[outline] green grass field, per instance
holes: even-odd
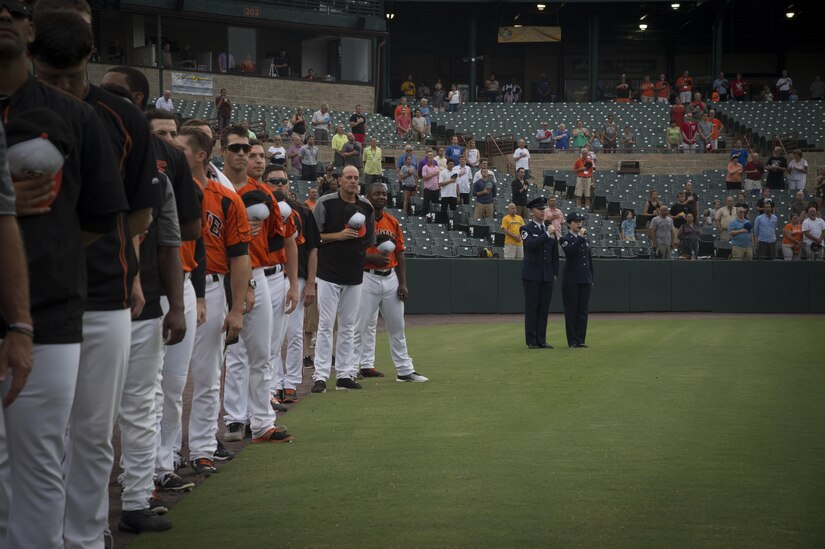
[[[175,527],[166,533],[140,535],[134,547],[233,547],[425,548],[438,547],[822,547],[825,543],[825,363],[822,345],[825,322],[822,317],[770,317],[590,321],[589,349],[562,349],[563,325],[551,321],[549,340],[556,350],[526,350],[520,324],[443,325],[408,329],[408,342],[418,371],[431,378],[430,384],[397,384],[392,377],[364,381],[365,390],[309,396],[282,419],[297,439],[290,445],[249,446],[218,475],[206,481],[167,515]],[[381,333],[377,365],[390,375],[386,335]]]

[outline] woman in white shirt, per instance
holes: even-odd
[[[449,92],[448,93],[448,112],[457,112],[459,106],[461,101],[460,92],[458,91],[457,84],[453,83]]]
[[[794,192],[804,190],[806,184],[806,180],[808,169],[808,161],[802,158],[802,151],[798,149],[793,151],[794,158],[788,163],[788,171],[789,169],[788,181],[789,191]]]
[[[279,136],[275,136],[273,142],[273,143],[267,150],[267,152],[270,162],[274,164],[286,164],[286,150],[282,144],[282,138]]]
[[[480,162],[480,151],[476,147],[475,140],[471,138],[468,142],[468,147],[466,157],[466,162],[472,169],[477,170],[479,166]]]

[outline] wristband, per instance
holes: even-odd
[[[17,332],[27,336],[34,339],[34,327],[30,324],[15,322],[7,325],[7,332]]]

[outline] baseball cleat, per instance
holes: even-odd
[[[233,459],[235,456],[235,454],[224,446],[224,445],[219,438],[217,441],[217,448],[213,455],[214,459],[220,461],[227,461]]]
[[[316,380],[311,390],[312,393],[325,393],[326,391],[326,382],[322,380]]]
[[[411,372],[413,373],[403,376],[397,376],[396,381],[399,382],[411,382],[422,383],[430,380],[426,377],[421,375],[416,372]]]
[[[219,471],[215,468],[213,460],[208,458],[200,458],[195,460],[191,461],[190,465],[196,475],[202,475],[207,477]]]
[[[340,378],[336,380],[336,390],[357,390],[363,388],[358,382],[353,379],[349,378]]]
[[[297,391],[294,389],[284,389],[284,393],[283,400],[284,403],[293,403],[298,402]]]
[[[374,368],[361,368],[360,371],[360,375],[365,378],[374,378],[385,377],[383,373],[379,371]]]
[[[174,473],[165,473],[156,479],[155,484],[157,488],[161,490],[174,492],[191,491],[194,487],[194,483],[190,481],[186,481],[178,475]]]
[[[222,437],[225,442],[235,442],[243,440],[244,427],[244,423],[240,422],[232,422],[227,426],[227,430]]]
[[[149,509],[141,509],[143,510],[123,511],[120,519],[118,523],[118,530],[125,532],[137,534],[144,532],[159,532],[169,530],[172,526],[170,522],[165,518],[154,513]]]
[[[273,426],[260,436],[252,438],[252,443],[282,442],[291,442],[294,437],[286,432],[285,428],[278,426]]]

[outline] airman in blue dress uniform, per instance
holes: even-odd
[[[546,198],[540,197],[528,202],[532,219],[520,228],[520,234],[523,244],[522,280],[525,299],[525,336],[527,346],[531,349],[553,349],[546,341],[548,314],[554,283],[559,273],[559,262],[558,239],[555,228],[549,221],[544,222],[544,211],[546,207]]]
[[[562,282],[562,292],[568,345],[573,348],[588,347],[585,343],[591,290],[593,282],[593,265],[590,246],[586,236],[587,232],[582,226],[583,216],[577,212],[571,212],[565,217],[570,231],[560,239],[561,246],[566,258]]]

